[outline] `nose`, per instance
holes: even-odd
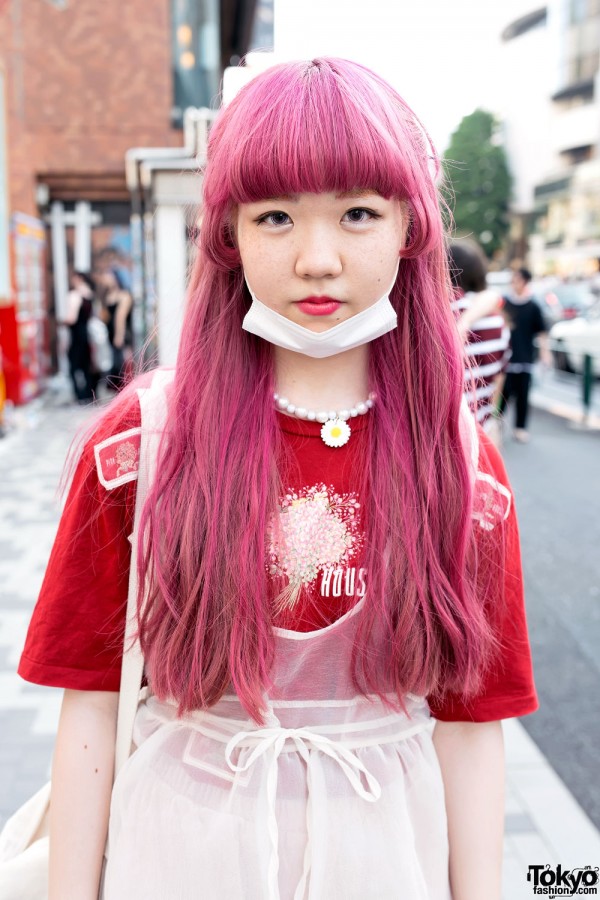
[[[317,279],[339,276],[343,269],[342,256],[335,239],[328,228],[315,225],[304,229],[299,237],[295,266],[295,272],[299,277]]]

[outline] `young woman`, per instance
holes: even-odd
[[[499,899],[503,824],[502,718],[530,713],[536,706],[523,604],[517,528],[502,463],[462,407],[463,354],[450,307],[450,288],[430,143],[410,109],[386,83],[359,65],[332,58],[280,65],[256,78],[222,112],[212,130],[204,182],[202,235],[173,382],[155,393],[167,412],[156,470],[141,521],[139,627],[149,691],[136,716],[133,753],[111,789],[112,759],[136,474],[135,430],[141,421],[137,394],[128,388],[98,427],[78,467],[20,666],[24,678],[66,688],[54,764],[50,900],[96,898],[107,829],[109,834],[104,900],[236,900],[352,899],[463,900]]]
[[[99,277],[104,288],[103,305],[104,320],[107,326],[109,338],[113,351],[113,364],[107,380],[108,386],[117,391],[121,390],[126,382],[126,369],[131,353],[131,326],[132,296],[125,286],[117,268],[105,270]]]
[[[90,345],[88,335],[88,323],[93,311],[93,303],[95,288],[94,280],[86,273],[75,271],[71,278],[71,289],[67,296],[67,314],[63,323],[69,327],[70,335],[70,341],[68,355],[70,374],[74,389],[75,399],[82,404],[91,403],[94,399],[93,395],[91,366],[92,362]]]

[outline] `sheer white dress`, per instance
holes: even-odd
[[[264,727],[248,719],[235,695],[225,697],[209,711],[177,718],[175,706],[150,696],[138,709],[133,735],[137,749],[119,773],[113,793],[103,900],[364,900],[449,900],[447,824],[441,773],[432,741],[432,721],[425,700],[407,696],[407,715],[393,711],[378,699],[356,696],[350,673],[352,646],[363,601],[331,626],[307,634],[276,629],[275,694],[265,698],[269,713]]]

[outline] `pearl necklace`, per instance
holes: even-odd
[[[324,443],[330,447],[341,447],[347,443],[351,435],[351,430],[347,420],[365,414],[374,406],[375,394],[371,393],[366,401],[360,402],[351,408],[338,411],[317,411],[295,405],[286,398],[274,393],[273,398],[278,409],[300,419],[322,423],[321,436]]]

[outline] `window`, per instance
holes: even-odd
[[[218,0],[172,0],[173,93],[174,97],[172,119],[175,126],[182,127],[184,109],[190,106],[215,108],[218,104],[220,64],[219,4]]]
[[[587,0],[569,0],[569,20],[570,24],[574,24],[581,23],[586,18],[587,12]]]
[[[250,44],[250,49],[265,50],[272,50],[274,45],[274,0],[258,0],[256,8],[253,29]]]
[[[593,147],[588,145],[589,146],[577,147],[561,152],[560,157],[568,166],[580,164],[593,158]]]

